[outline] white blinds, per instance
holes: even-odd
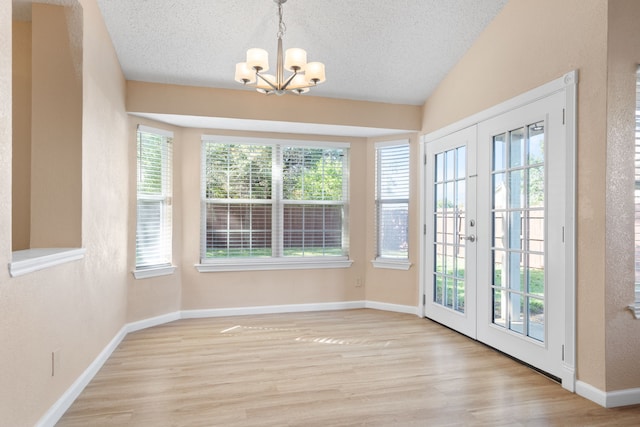
[[[172,209],[171,205],[172,189],[172,141],[173,133],[140,125],[137,134],[137,214],[136,237],[136,268],[145,268],[169,265],[172,260]]]
[[[409,144],[405,141],[392,143],[380,144],[376,146],[376,229],[377,251],[376,258],[386,258],[403,260],[408,259],[408,212],[410,176],[409,171]]]
[[[262,258],[347,256],[346,220],[347,178],[347,145],[309,146],[274,142],[270,140],[238,140],[228,138],[203,136],[201,254],[202,262],[238,258]]]

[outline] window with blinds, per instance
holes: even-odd
[[[172,259],[172,143],[173,133],[140,125],[137,132],[137,214],[136,237],[136,269],[144,269],[171,265]]]
[[[227,262],[231,259],[289,259],[335,257],[348,257],[348,250],[346,231],[347,218],[348,173],[347,164],[348,144],[329,143],[325,146],[251,139],[242,139],[226,137],[202,136],[202,188],[201,263]]]
[[[410,168],[409,145],[407,141],[376,143],[376,195],[375,199],[376,211],[376,236],[377,246],[376,259],[385,259],[403,261],[408,261],[408,225]]]

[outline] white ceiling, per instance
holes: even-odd
[[[304,96],[318,96],[399,104],[422,105],[437,85],[464,54],[508,0],[288,0],[283,6],[287,30],[283,38],[284,47],[302,47],[308,52],[308,60],[325,62],[327,81]],[[97,0],[114,44],[125,76],[129,80],[247,90],[233,80],[236,62],[244,62],[247,48],[260,47],[269,51],[271,67],[275,67],[276,35],[278,27],[277,4],[272,0]],[[31,0],[13,0],[14,4],[27,3]],[[61,3],[69,0],[45,0],[45,2]]]

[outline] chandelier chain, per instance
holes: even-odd
[[[284,35],[286,31],[286,26],[284,22],[283,21],[283,11],[282,2],[279,2],[278,5],[279,28],[277,35],[277,37],[281,39]]]

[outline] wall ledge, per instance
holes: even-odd
[[[47,268],[84,258],[86,252],[86,248],[36,248],[17,251],[12,252],[12,260],[9,264],[9,272],[12,277],[16,277]]]

